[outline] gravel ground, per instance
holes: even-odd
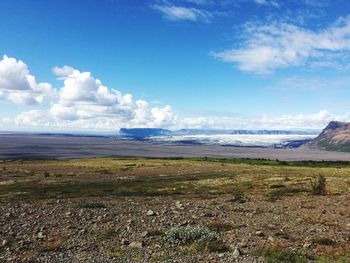
[[[350,233],[349,225],[350,211],[348,207],[350,196],[311,196],[287,197],[272,203],[260,197],[249,197],[245,203],[237,203],[228,194],[209,199],[170,197],[128,197],[100,198],[96,197],[68,199],[30,200],[2,200],[0,210],[0,233],[1,239],[0,262],[264,262],[256,254],[259,248],[271,245],[299,250],[316,255],[327,250],[348,249]],[[226,228],[220,233],[221,239],[230,247],[228,252],[199,252],[188,246],[174,246],[163,241],[162,234],[173,228],[187,225],[211,227]],[[330,245],[318,244],[315,240],[320,237],[327,238],[335,242]],[[238,256],[233,252],[237,247],[242,254]]]

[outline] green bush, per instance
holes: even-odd
[[[207,228],[199,226],[187,226],[185,227],[177,227],[172,229],[168,231],[164,234],[164,240],[169,243],[174,244],[190,244],[195,242],[214,241],[219,240],[219,237],[217,233],[212,231]]]
[[[318,175],[320,176],[317,176],[316,180],[312,182],[312,194],[315,195],[325,195],[326,193],[326,180],[322,175]]]
[[[309,261],[306,255],[293,251],[286,249],[275,247],[266,247],[261,250],[259,254],[264,258],[264,262],[269,263],[305,263],[309,262]]]

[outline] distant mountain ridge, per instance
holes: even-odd
[[[184,129],[172,131],[167,129],[155,128],[121,128],[119,133],[122,136],[133,138],[145,138],[159,136],[170,136],[193,135],[205,135],[224,134],[247,135],[300,135],[315,134],[314,132],[302,131],[273,130],[247,130],[243,129],[235,130],[217,130],[195,129]]]
[[[310,141],[307,145],[308,147],[321,149],[331,151],[337,151],[350,152],[350,123],[345,122],[331,121],[323,130],[318,137]]]

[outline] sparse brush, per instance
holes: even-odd
[[[218,232],[224,232],[232,230],[235,227],[232,224],[223,222],[215,221],[213,222],[212,222],[207,225],[210,230]]]
[[[325,195],[326,193],[326,179],[321,175],[320,175],[316,177],[316,180],[312,181],[311,185],[312,189],[312,194],[315,195]]]
[[[309,262],[309,260],[307,256],[301,253],[294,251],[282,248],[276,247],[265,247],[259,251],[260,256],[264,257],[264,262],[269,263],[305,263]]]
[[[164,240],[169,243],[176,244],[190,244],[196,242],[212,241],[219,240],[219,237],[217,233],[206,228],[201,226],[188,226],[184,227],[177,227],[170,230],[166,232],[164,236]]]
[[[312,242],[319,245],[330,246],[334,245],[335,243],[335,241],[329,238],[323,237],[314,237],[312,240]]]
[[[244,203],[247,202],[247,197],[241,192],[243,191],[235,191],[232,199],[232,202],[240,203]]]
[[[221,240],[214,240],[212,241],[206,241],[196,242],[192,244],[192,248],[198,251],[213,252],[224,252],[229,251],[229,247]]]

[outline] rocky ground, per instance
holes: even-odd
[[[282,167],[253,164],[239,164],[167,160],[95,160],[37,162],[2,162],[0,188],[0,262],[350,262],[350,213],[349,206],[350,196],[344,188],[350,170],[347,166],[334,168]],[[200,226],[216,234],[217,240],[205,243],[197,241],[180,244],[174,244],[166,239],[167,233],[174,229]],[[333,175],[325,180],[324,189],[299,188],[307,183],[304,178],[322,174]],[[88,183],[85,187],[71,188],[86,180],[97,187],[99,192]],[[128,191],[118,189],[125,182],[120,179],[127,180]],[[147,192],[135,191],[139,187],[147,188]],[[179,181],[171,179],[175,177],[186,176]],[[341,185],[339,189],[334,186],[338,179]],[[144,182],[154,178],[150,185]],[[155,178],[162,178],[162,185]],[[107,183],[115,188],[106,188]],[[100,173],[96,173],[97,163]],[[203,169],[209,173],[203,175]]]

